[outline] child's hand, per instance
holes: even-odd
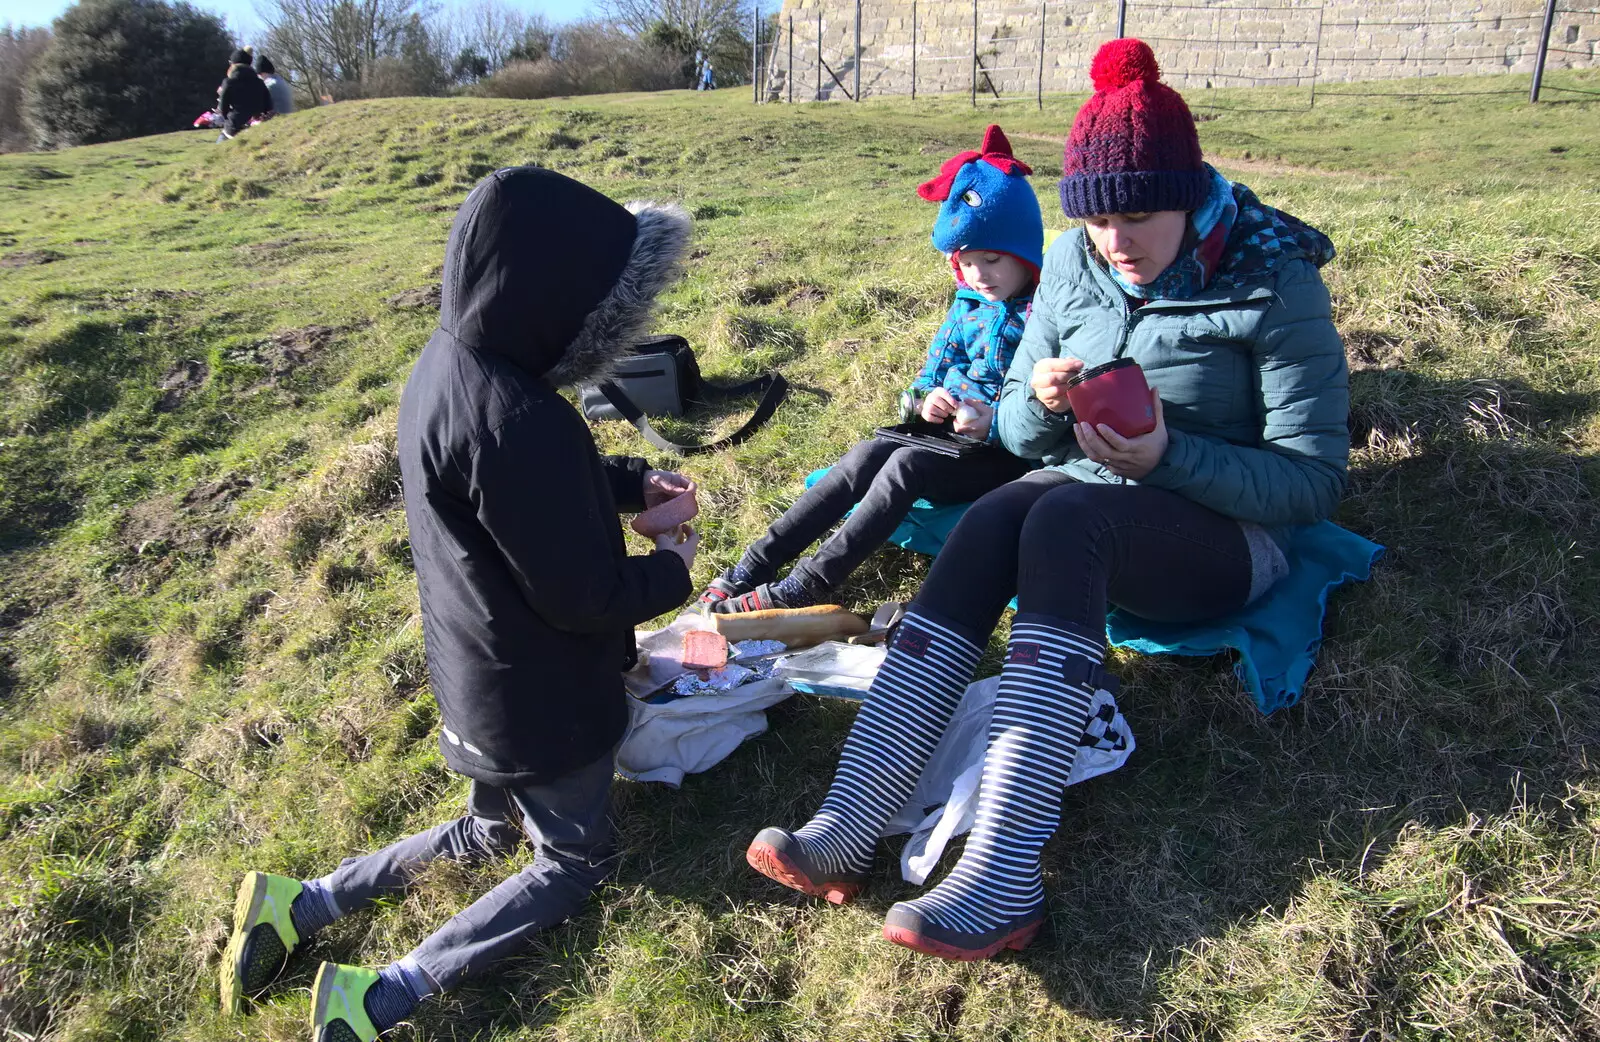
[[[693,487],[693,482],[684,476],[673,472],[652,469],[646,472],[643,479],[643,497],[647,508],[669,501]]]
[[[1151,386],[1151,396],[1156,426],[1150,433],[1132,438],[1125,438],[1104,423],[1092,428],[1087,423],[1075,423],[1074,430],[1079,444],[1090,461],[1099,463],[1118,476],[1134,480],[1144,479],[1161,462],[1169,443],[1169,434],[1164,422],[1163,407],[1157,389]]]
[[[945,388],[939,387],[930,392],[923,400],[921,408],[921,415],[924,420],[931,423],[941,423],[955,414],[959,404]]]
[[[979,439],[987,439],[993,420],[995,410],[979,399],[967,399],[957,413],[953,428],[956,433]]]
[[[690,525],[684,525],[672,531],[656,536],[654,542],[657,550],[668,550],[677,554],[684,562],[687,569],[692,572],[700,539],[698,534]]]
[[[1051,413],[1061,414],[1067,412],[1070,408],[1066,395],[1066,387],[1069,381],[1084,368],[1084,362],[1076,358],[1049,357],[1041,359],[1035,364],[1031,381],[1031,386],[1035,396]]]

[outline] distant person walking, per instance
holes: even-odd
[[[293,93],[290,84],[276,74],[275,66],[270,58],[263,56],[254,64],[258,75],[268,91],[271,102],[271,110],[279,116],[291,113],[294,109]]]
[[[262,81],[253,67],[253,56],[249,50],[241,48],[234,51],[230,58],[230,64],[219,97],[217,112],[222,121],[222,130],[219,141],[230,139],[244,129],[252,119],[272,109],[272,99],[267,87]]]

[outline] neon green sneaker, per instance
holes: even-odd
[[[314,1000],[311,1013],[312,1042],[375,1042],[379,1033],[366,1011],[364,1000],[367,993],[379,980],[378,971],[323,961],[319,968],[313,988]]]
[[[221,1006],[226,1013],[238,1015],[243,996],[258,993],[277,976],[301,939],[292,923],[290,911],[293,902],[302,892],[301,882],[290,878],[252,871],[246,874],[239,888],[234,911],[233,931],[226,947],[220,968]]]

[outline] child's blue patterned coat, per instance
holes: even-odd
[[[924,367],[910,389],[921,398],[940,386],[958,400],[977,399],[992,408],[997,406],[1006,373],[1019,345],[1032,299],[1032,292],[993,303],[972,289],[959,289],[942,325],[931,342]],[[997,443],[996,424],[991,424],[988,439]]]

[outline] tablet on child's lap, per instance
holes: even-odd
[[[876,438],[953,457],[958,457],[989,447],[987,442],[952,432],[947,426],[918,420],[887,427],[877,428],[874,433]]]

